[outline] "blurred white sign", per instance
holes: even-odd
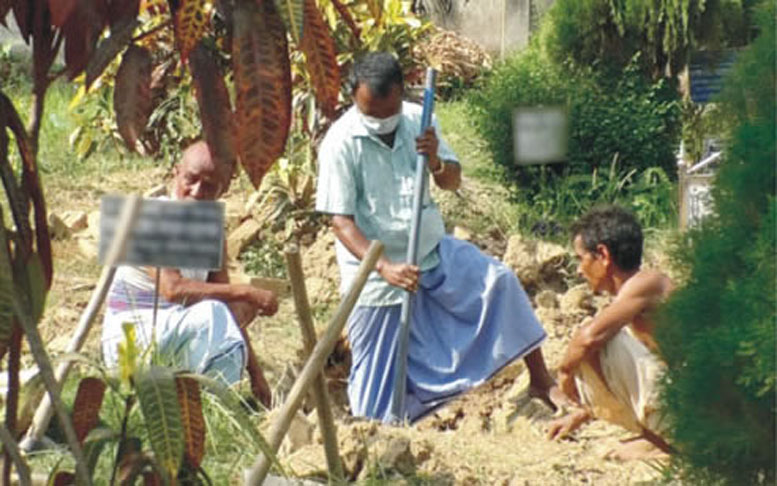
[[[153,199],[143,199],[138,217],[130,234],[125,258],[120,263],[148,266],[216,270],[221,268],[224,242],[224,203],[215,201],[177,201]],[[103,196],[101,203],[99,260],[103,262],[115,231],[120,211],[126,199],[120,196]]]
[[[526,165],[561,162],[566,159],[568,142],[568,115],[565,107],[521,107],[514,110],[513,125],[514,134],[513,138],[515,159],[518,165]]]

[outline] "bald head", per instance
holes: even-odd
[[[174,169],[174,192],[177,199],[182,200],[188,199],[201,200],[214,200],[221,196],[223,187],[218,168],[211,155],[208,145],[203,141],[198,141],[186,148],[183,154],[181,161]]]

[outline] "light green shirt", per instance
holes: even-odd
[[[403,102],[402,116],[397,128],[393,147],[389,147],[376,136],[369,134],[360,121],[355,104],[333,124],[325,136],[318,153],[319,169],[316,209],[324,213],[353,216],[357,226],[368,240],[380,240],[385,246],[384,255],[393,262],[405,262],[411,224],[416,160],[417,156],[415,140],[420,134],[422,107],[418,104]],[[446,232],[440,212],[431,198],[427,182],[424,198],[418,254],[421,271],[433,268],[440,262],[435,248]],[[401,303],[403,290],[389,284],[376,272],[372,272],[361,294],[359,305],[384,306]],[[355,275],[360,261],[338,240],[336,244],[336,252],[341,275],[341,293],[347,292]],[[458,163],[457,157],[440,136],[437,121],[432,119],[439,140],[438,157],[448,162]]]

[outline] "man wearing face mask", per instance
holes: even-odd
[[[441,189],[456,190],[461,183],[461,170],[455,154],[439,137],[436,119],[425,133],[419,137],[422,108],[418,104],[403,102],[403,76],[397,60],[389,53],[370,53],[354,64],[351,80],[354,105],[333,124],[320,146],[317,210],[331,215],[343,293],[349,287],[372,239],[382,241],[386,250],[369,278],[347,325],[353,356],[348,392],[352,414],[385,421],[389,420],[403,291],[414,292],[407,371],[406,420],[414,421],[460,393],[481,383],[510,362],[523,356],[530,373],[530,394],[553,406],[549,397],[556,384],[547,370],[539,347],[546,335],[533,313],[530,303],[513,272],[469,243],[446,236],[442,216],[425,188],[418,250],[419,266],[405,264],[411,221],[417,152],[427,155],[431,178]]]

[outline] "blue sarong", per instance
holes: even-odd
[[[482,383],[506,365],[536,349],[547,335],[534,314],[528,297],[512,271],[500,262],[484,254],[472,244],[446,236],[438,246],[440,265],[422,273],[418,290],[413,301],[407,369],[406,419],[412,422],[459,394]],[[393,392],[401,308],[400,304],[389,306],[360,306],[354,310],[348,321],[348,334],[353,356],[348,389],[349,401],[353,415],[372,418],[387,422],[391,420],[390,407]]]

